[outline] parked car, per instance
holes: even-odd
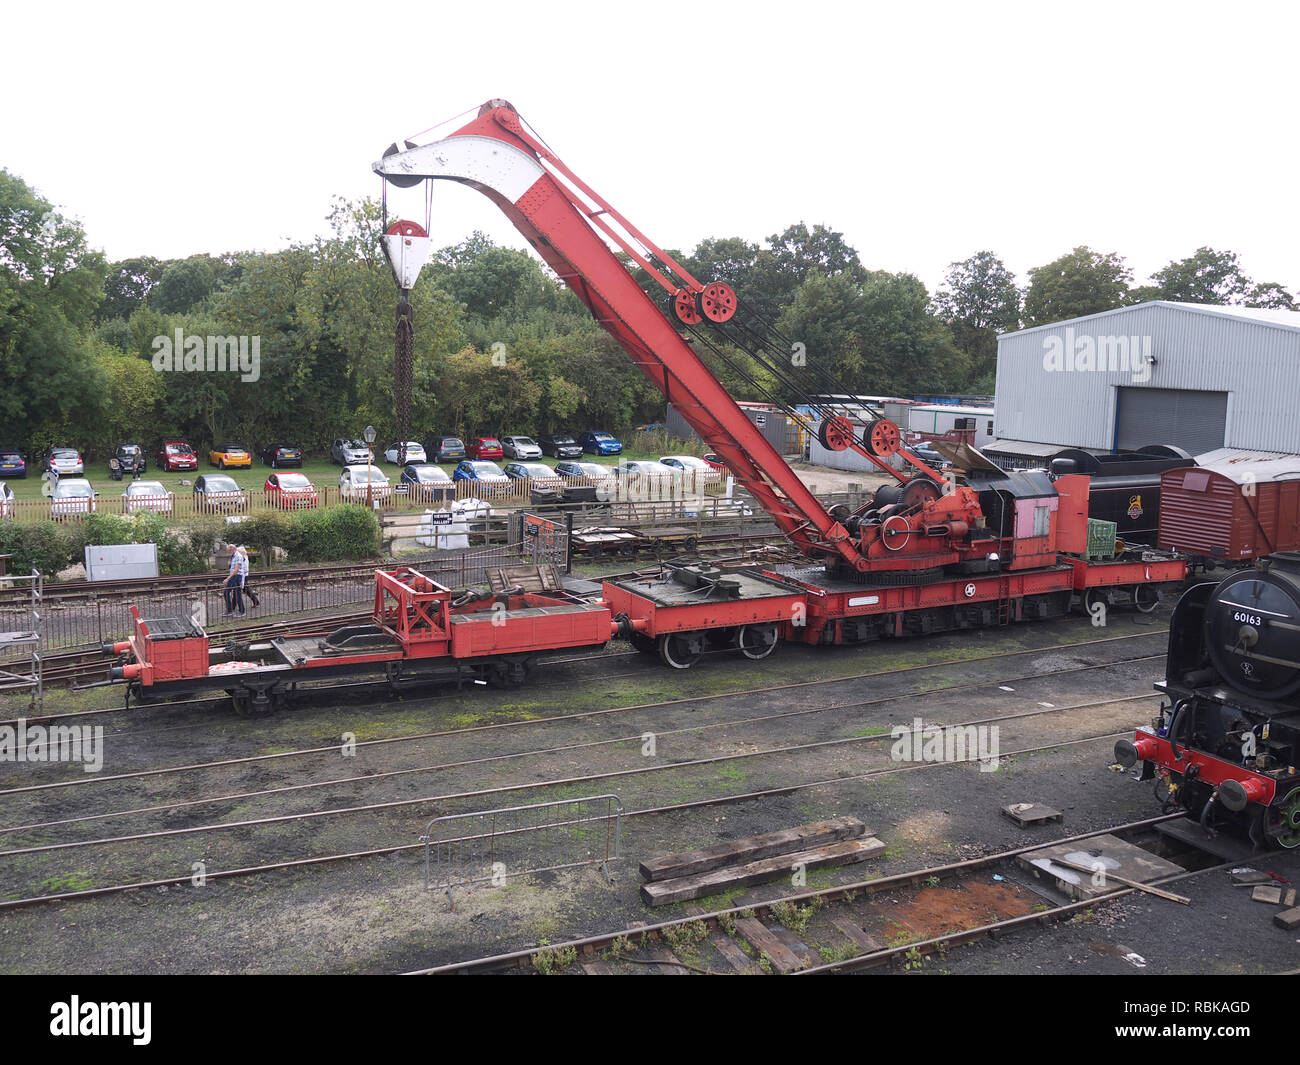
[[[67,478],[59,481],[54,487],[51,499],[51,516],[57,518],[73,515],[93,513],[96,509],[96,494],[88,480],[81,478]]]
[[[617,484],[609,466],[598,463],[583,461],[560,461],[554,468],[555,474],[573,483],[590,486],[611,493]]]
[[[405,485],[409,500],[420,502],[442,502],[455,498],[455,487],[451,477],[438,466],[427,464],[410,464],[402,469],[398,489]]]
[[[583,452],[582,448],[570,433],[555,433],[553,434],[542,434],[537,441],[542,451],[543,455],[563,459],[581,458]]]
[[[373,453],[363,440],[356,439],[338,438],[332,442],[330,453],[331,462],[343,466],[355,465],[359,464],[363,465],[373,461]]]
[[[135,477],[147,471],[147,462],[143,449],[137,444],[121,444],[115,450],[109,461],[109,468],[111,479],[120,480],[127,476]]]
[[[654,460],[626,460],[612,467],[612,471],[616,477],[629,481],[634,481],[643,478],[664,483],[670,483],[679,478],[683,472],[679,469]]]
[[[703,461],[714,469],[726,471],[727,467],[724,461],[715,453],[710,452],[703,455]]]
[[[517,435],[501,437],[501,445],[505,457],[520,460],[540,459],[544,454],[539,444],[530,437]]]
[[[233,478],[224,474],[206,474],[196,478],[193,487],[196,509],[206,513],[244,513],[248,508],[248,500],[247,493],[241,489]]]
[[[513,480],[528,480],[531,503],[555,503],[563,500],[566,485],[551,467],[539,462],[511,462],[504,467],[504,474]]]
[[[587,430],[579,435],[578,442],[585,453],[600,455],[617,455],[622,453],[622,444],[608,432]]]
[[[261,456],[262,463],[274,469],[296,466],[302,468],[304,457],[302,448],[284,444],[273,444],[262,449]]]
[[[6,482],[0,482],[0,518],[7,518],[13,515],[14,509],[15,494]]]
[[[905,449],[913,453],[929,466],[936,470],[942,470],[948,463],[938,451],[925,441],[913,444],[906,445]]]
[[[431,462],[440,463],[459,462],[467,457],[465,445],[462,439],[455,436],[444,435],[431,437],[425,444],[426,459]]]
[[[122,495],[124,512],[129,513],[140,511],[145,511],[169,515],[174,513],[174,496],[158,481],[142,481],[135,481],[128,485]]]
[[[387,462],[397,465],[405,466],[411,464],[425,464],[428,460],[425,450],[422,445],[414,441],[406,441],[404,452],[402,442],[394,442],[384,453],[384,457]]]
[[[479,496],[502,497],[509,495],[511,490],[510,480],[496,463],[491,461],[467,459],[458,464],[453,474],[453,481],[471,483],[474,494]]]
[[[83,477],[85,473],[84,461],[80,453],[77,449],[63,447],[49,448],[43,453],[41,465],[43,470],[53,469],[60,477]]]
[[[365,504],[369,501],[387,502],[392,500],[392,487],[387,476],[380,468],[364,465],[350,465],[344,467],[340,474],[339,489],[341,498],[350,502]]]
[[[10,477],[25,479],[26,475],[26,460],[22,453],[14,449],[0,449],[0,472]]]
[[[465,447],[467,459],[486,460],[503,459],[505,455],[500,440],[495,437],[470,437]]]
[[[208,458],[210,465],[223,469],[232,467],[251,468],[252,462],[251,453],[246,449],[232,445],[215,446],[209,452]]]
[[[271,473],[264,484],[264,498],[269,505],[284,509],[313,508],[319,506],[319,498],[316,486],[302,473]]]
[[[685,455],[671,455],[661,457],[658,462],[686,472],[701,471],[710,471],[713,467],[703,459],[695,456]]]
[[[157,453],[156,460],[160,471],[165,472],[196,471],[198,467],[198,457],[191,445],[183,440],[164,440],[161,444]]]

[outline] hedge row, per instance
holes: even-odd
[[[232,527],[219,518],[203,518],[181,525],[168,525],[160,515],[141,511],[128,516],[93,514],[78,522],[0,522],[0,553],[10,554],[9,573],[25,574],[36,568],[50,580],[60,571],[83,562],[85,546],[156,543],[161,576],[181,576],[208,571],[213,552],[225,542],[236,541],[258,549],[266,560],[274,557],[273,547],[285,551],[290,561],[307,563],[366,559],[379,555],[381,529],[374,513],[360,506],[346,505],[318,510],[257,514]]]

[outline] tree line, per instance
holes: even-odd
[[[318,454],[334,439],[373,423],[386,443],[395,431],[392,397],[396,289],[378,244],[383,222],[378,202],[335,200],[322,236],[272,252],[228,252],[168,260],[142,256],[111,262],[88,244],[84,230],[12,173],[0,170],[0,445],[29,449],[69,443],[98,456],[127,439],[150,448],[165,436],[257,447],[288,441]],[[778,378],[732,343],[699,353],[737,399],[796,398],[790,388],[875,394],[993,391],[998,333],[1154,299],[1296,309],[1295,297],[1279,283],[1251,281],[1234,253],[1205,248],[1156,272],[1147,285],[1136,286],[1122,256],[1081,247],[1030,272],[1023,288],[997,255],[985,250],[952,265],[935,294],[912,274],[869,269],[839,231],[799,222],[759,243],[736,237],[703,239],[691,252],[669,252],[699,280],[731,283],[746,314],[802,344],[809,368]],[[663,398],[567,289],[533,256],[475,235],[432,256],[411,296],[416,321],[411,435],[605,429],[616,432],[663,417]],[[158,338],[177,336],[260,336],[259,374],[157,372]],[[663,294],[643,276],[645,289],[661,303]]]

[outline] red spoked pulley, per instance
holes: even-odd
[[[730,285],[722,282],[714,282],[707,285],[696,297],[696,308],[703,317],[715,323],[722,323],[731,319],[735,314],[738,306],[735,291]]]
[[[405,220],[397,220],[388,226],[386,234],[392,236],[415,237],[428,237],[427,232],[416,222]]]
[[[833,451],[843,451],[848,449],[854,441],[854,431],[852,423],[845,417],[836,415],[823,419],[818,429],[818,438],[824,448]]]
[[[669,306],[673,317],[680,323],[686,325],[696,325],[701,323],[703,319],[696,306],[695,295],[687,290],[683,289],[672,295],[669,300]]]
[[[877,419],[867,425],[863,434],[862,443],[875,456],[883,458],[891,456],[898,451],[901,441],[900,431],[895,423],[887,419]]]

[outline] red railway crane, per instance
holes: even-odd
[[[884,460],[900,449],[898,426],[884,419],[869,424],[860,441],[847,418],[830,414],[822,422],[820,437],[829,448],[856,450],[899,481],[887,520],[845,523],[851,516],[846,507],[829,510],[813,495],[703,362],[679,330],[709,324],[725,327],[739,311],[736,293],[724,282],[701,283],[584,182],[534,135],[507,101],[493,99],[482,106],[476,118],[440,141],[399,151],[395,145],[372,169],[400,188],[435,179],[458,181],[482,192],[500,208],[545,261],[727,466],[739,482],[768,512],[784,535],[805,555],[826,560],[833,572],[862,575],[881,570],[924,570],[988,555],[988,542],[973,543],[969,532],[983,522],[977,494],[967,486],[951,484],[909,452],[902,454],[918,470],[914,475],[898,472]],[[612,241],[667,291],[669,315],[645,292],[605,240]]]

